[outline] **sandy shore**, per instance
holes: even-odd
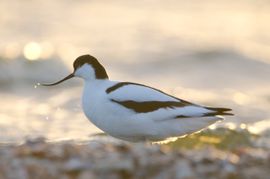
[[[270,151],[265,149],[251,148],[240,148],[229,151],[220,150],[213,147],[205,147],[200,149],[184,150],[177,149],[162,145],[135,144],[91,141],[86,143],[66,142],[57,143],[53,142],[48,142],[42,139],[29,140],[20,145],[4,145],[0,146],[0,178],[7,179],[35,179],[62,178],[66,179],[77,178],[81,179],[94,178],[186,178],[184,179],[194,178],[269,178],[270,172]]]

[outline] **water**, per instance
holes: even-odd
[[[270,69],[269,31],[270,5],[268,1],[194,1],[128,1],[120,0],[112,2],[105,1],[55,1],[51,0],[43,1],[29,1],[1,0],[0,5],[0,98],[0,142],[17,142],[22,140],[26,137],[43,136],[54,140],[87,138],[90,134],[101,132],[88,121],[82,112],[80,99],[82,88],[82,81],[74,79],[59,86],[48,88],[36,86],[37,83],[55,81],[71,73],[73,60],[80,55],[89,53],[97,57],[106,68],[111,79],[125,81],[132,81],[146,84],[155,87],[184,99],[197,103],[213,106],[231,107],[236,115],[217,125],[224,125],[230,128],[243,124],[254,132],[260,132],[270,127],[270,85],[269,81]]]

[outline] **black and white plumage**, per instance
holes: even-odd
[[[74,72],[62,80],[52,84],[42,84],[46,86],[56,85],[75,76],[84,79],[84,89],[82,98],[83,110],[88,119],[98,127],[110,135],[120,139],[137,142],[138,141],[162,141],[171,138],[178,137],[198,131],[222,119],[224,115],[231,115],[231,109],[225,108],[216,108],[206,107],[188,102],[165,93],[157,89],[140,84],[127,82],[110,81],[104,68],[95,57],[88,55],[84,55],[77,58],[73,64]]]

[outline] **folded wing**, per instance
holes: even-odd
[[[228,111],[232,110],[227,108],[217,108],[205,107],[188,102],[165,93],[159,90],[143,85],[134,83],[122,82],[123,83],[118,83],[108,88],[106,91],[108,94],[111,101],[122,106],[127,109],[134,111],[134,113],[151,113],[151,117],[161,118],[165,119],[170,118],[178,118],[201,117],[209,116],[226,115],[233,115]]]

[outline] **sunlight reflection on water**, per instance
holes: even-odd
[[[254,132],[260,132],[269,126],[270,88],[269,80],[270,68],[269,32],[270,26],[268,22],[270,5],[268,2],[234,1],[219,2],[206,1],[202,2],[194,1],[176,1],[153,3],[149,2],[119,1],[110,3],[102,1],[44,1],[41,6],[36,2],[5,0],[0,2],[1,37],[0,48],[0,103],[0,141],[17,141],[32,135],[42,135],[52,139],[63,138],[79,138],[100,131],[90,123],[83,114],[80,106],[81,86],[81,82],[74,80],[57,87],[48,89],[40,87],[38,82],[48,82],[57,80],[70,72],[73,60],[79,55],[87,53],[97,56],[105,66],[111,78],[116,80],[131,81],[142,83],[158,88],[184,99],[197,103],[212,106],[228,107],[233,108],[236,117],[231,117],[217,125],[225,125],[229,128],[247,128]],[[59,13],[63,8],[72,14]],[[23,11],[24,17],[20,17]]]

